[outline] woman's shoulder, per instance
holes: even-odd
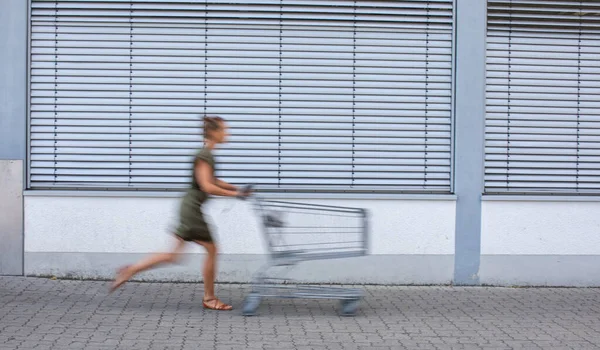
[[[204,160],[210,163],[213,163],[214,161],[213,155],[211,150],[208,148],[204,147],[197,151],[195,158],[198,159]]]

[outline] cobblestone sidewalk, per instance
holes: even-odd
[[[201,308],[202,284],[129,283],[112,295],[107,295],[107,282],[54,280],[37,278],[0,277],[0,349],[278,349],[325,349],[329,350],[358,349],[600,349],[600,289],[549,289],[433,287],[391,287],[371,286],[363,287],[366,296],[356,317],[338,317],[338,302],[326,300],[285,300],[267,299],[260,307],[258,316],[247,318],[240,315],[240,307],[248,285],[218,285],[217,292],[224,301],[233,303],[236,309],[230,312],[207,311]]]

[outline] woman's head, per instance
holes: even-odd
[[[227,130],[227,126],[223,118],[216,116],[212,117],[208,116],[204,116],[204,128],[203,126],[204,133],[204,139],[210,140],[216,144],[225,143],[228,135]]]

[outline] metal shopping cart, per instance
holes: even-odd
[[[365,209],[287,202],[262,199],[254,194],[249,198],[258,217],[267,245],[269,256],[268,262],[254,274],[252,285],[252,289],[245,299],[242,312],[246,317],[254,315],[264,297],[338,299],[341,305],[341,315],[348,316],[354,315],[358,307],[362,294],[360,290],[346,288],[303,285],[282,277],[286,270],[304,261],[357,257],[366,255],[368,248],[368,226],[367,213]],[[281,267],[285,270],[277,272]]]

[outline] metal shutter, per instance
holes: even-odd
[[[31,188],[71,188],[78,187],[175,189],[190,183],[192,153],[202,146],[200,115],[223,115],[231,127],[230,143],[216,153],[219,162],[218,175],[233,183],[255,183],[265,190],[450,192],[453,0],[409,1],[354,1],[286,0],[212,1],[32,0],[31,87]]]
[[[596,1],[494,1],[488,1],[486,171],[485,184],[487,193],[559,193],[569,194],[600,193],[600,3]]]

